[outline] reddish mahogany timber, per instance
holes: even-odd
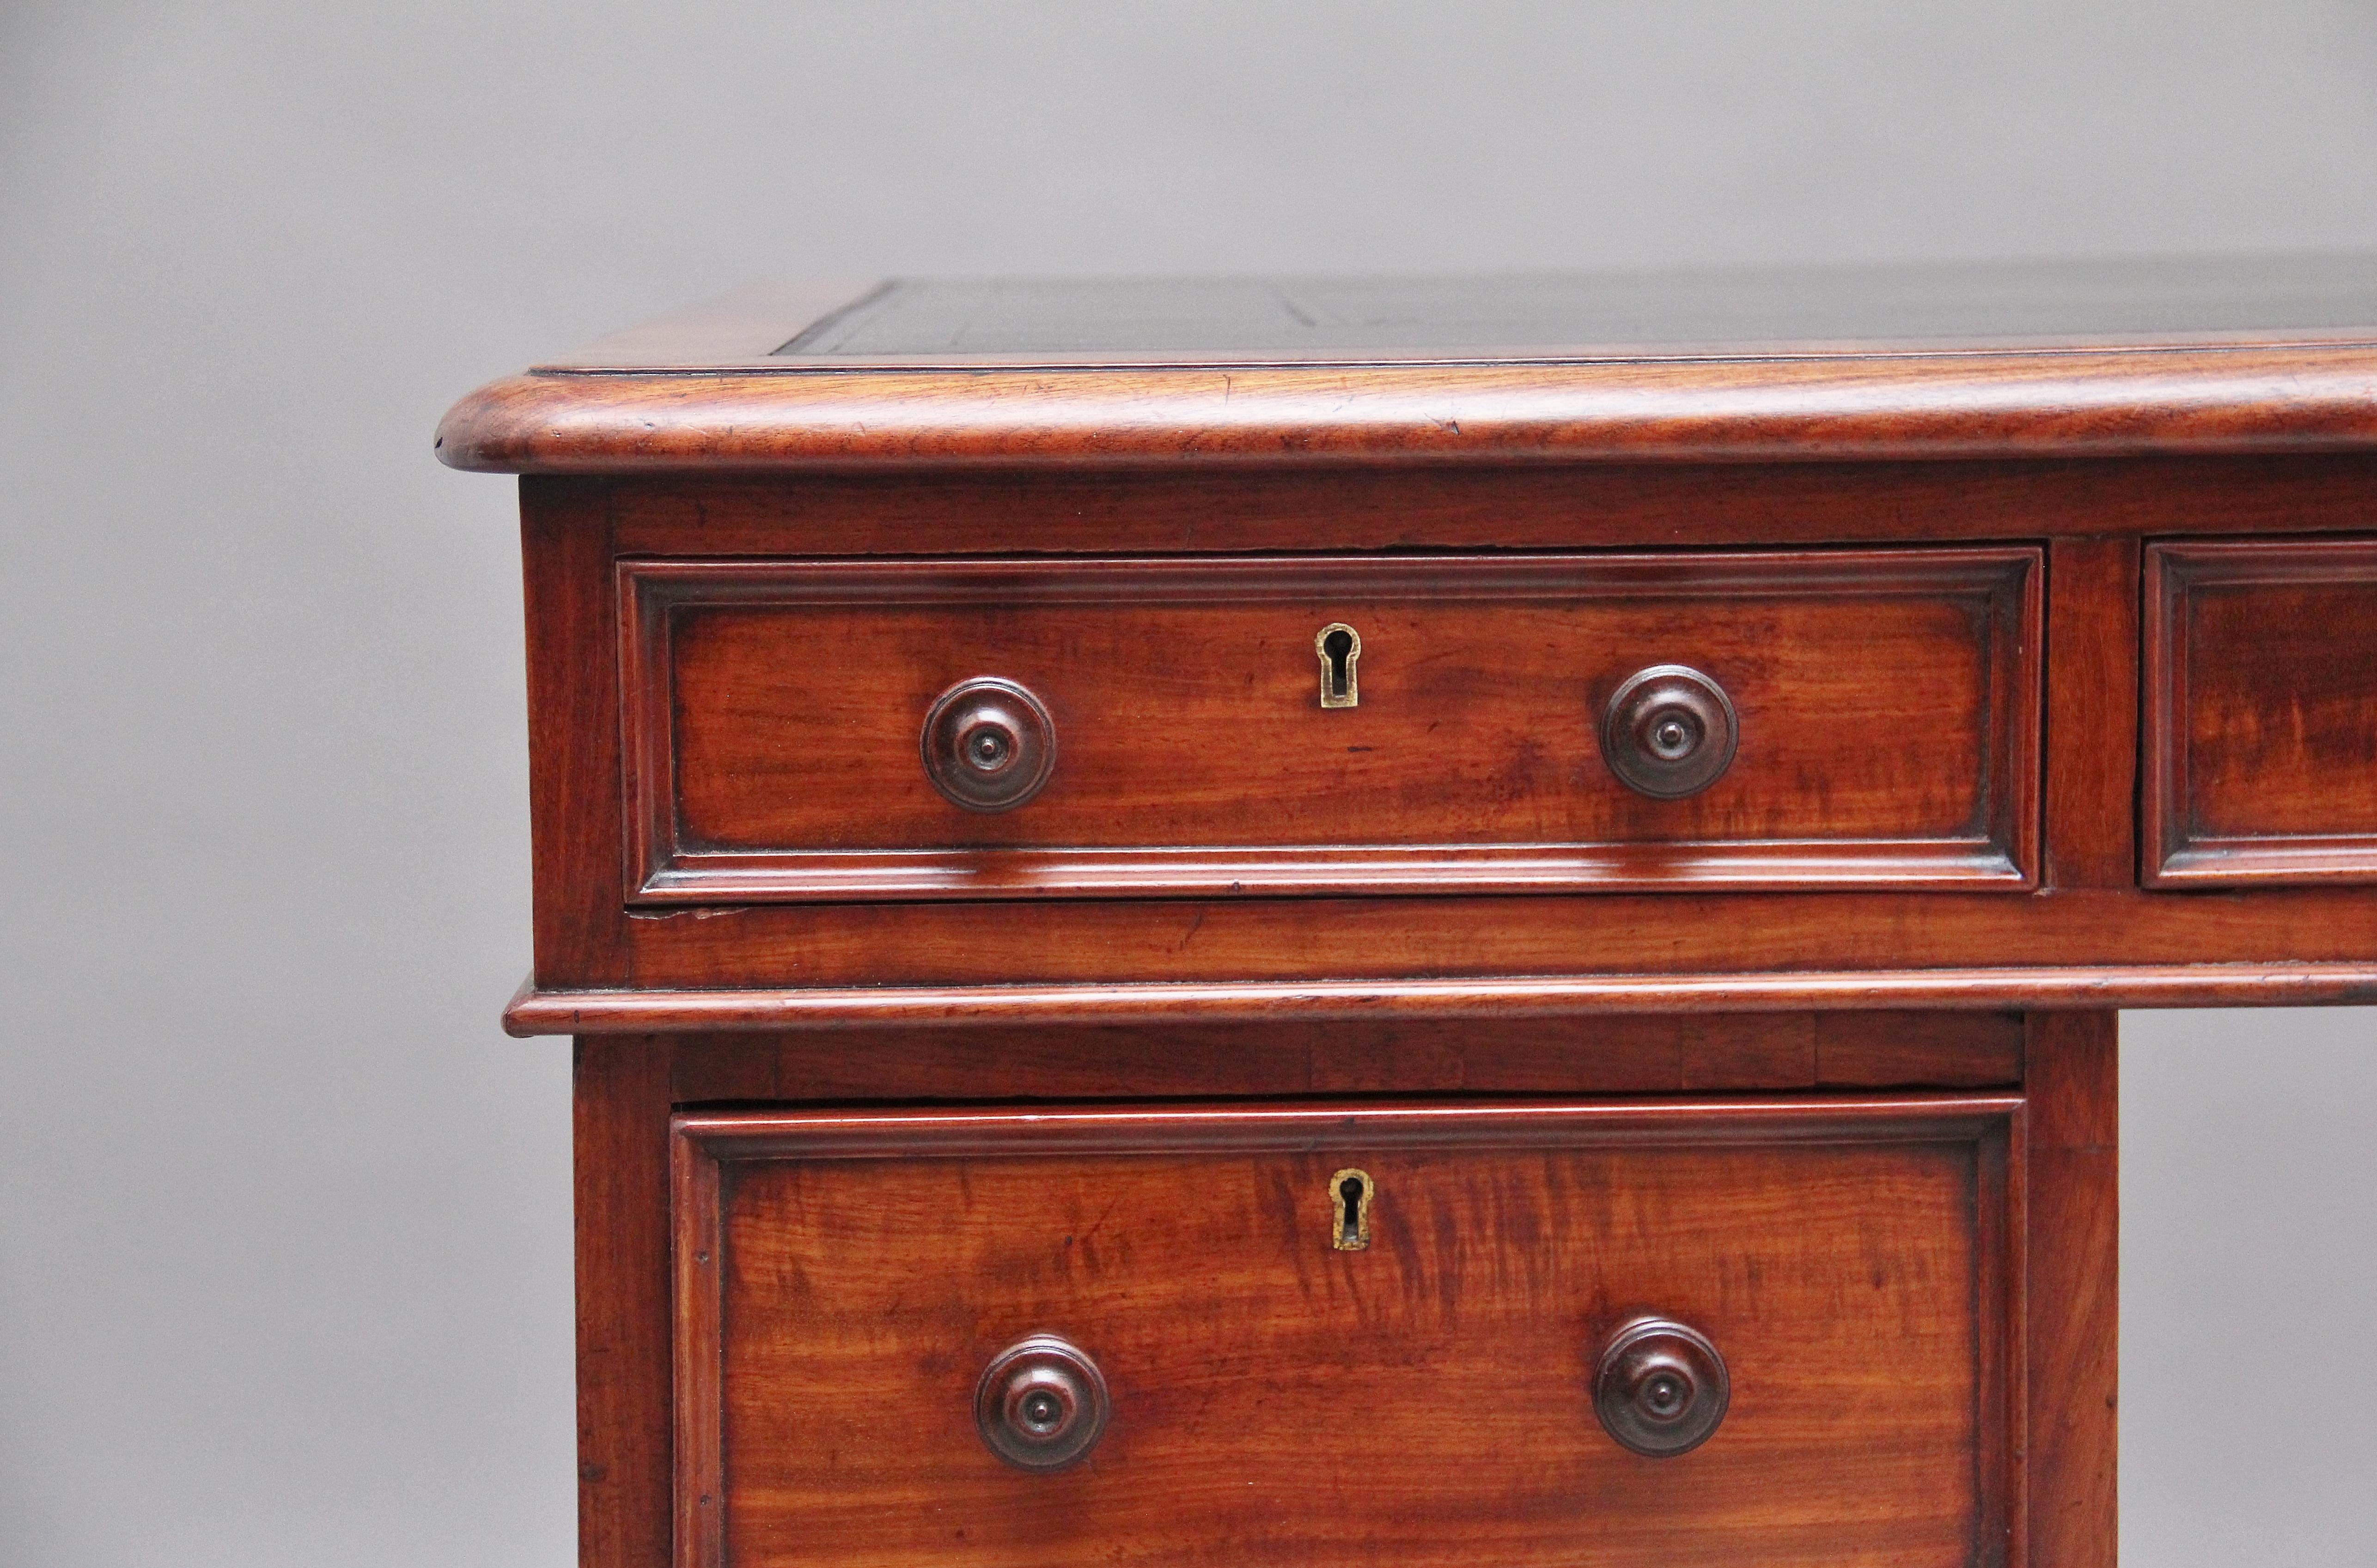
[[[801,469],[857,467],[1478,461],[1870,459],[2367,449],[2377,445],[2377,351],[2364,346],[2303,348],[1493,365],[917,371],[872,370],[526,375],[492,383],[456,406],[440,426],[436,449],[449,466],[484,472],[612,474],[697,468]]]
[[[2014,1013],[1607,1014],[1579,1020],[1499,1015],[1482,1019],[1278,1020],[1255,1027],[982,1023],[968,1028],[879,1027],[856,1039],[840,1030],[678,1037],[673,1094],[677,1104],[850,1100],[966,1100],[1300,1097],[1326,1095],[1642,1094],[1820,1088],[1987,1087],[2019,1085],[2023,1075],[2024,1020]]]
[[[1549,978],[1300,983],[802,988],[784,990],[538,991],[525,985],[506,1009],[503,1027],[512,1036],[1007,1024],[1084,1021],[1122,1024],[1346,1020],[1418,1016],[1571,1016],[1608,1012],[2054,1007],[2211,1007],[2252,1004],[2347,1005],[2377,1004],[2377,963],[2182,964],[2175,966]]]
[[[2377,539],[2166,543],[2150,547],[2144,815],[2147,884],[2159,886],[2377,881]]]
[[[530,740],[531,840],[536,891],[533,912],[538,972],[551,982],[594,983],[625,979],[626,943],[614,886],[621,800],[618,766],[619,695],[616,680],[588,678],[589,636],[603,636],[615,623],[606,497],[601,485],[565,480],[523,492],[522,510]]]
[[[2020,1163],[2028,1238],[2024,1335],[2026,1494],[2017,1539],[2027,1540],[2029,1565],[2111,1564],[2117,1561],[2117,1496],[2119,1268],[2117,1015],[2092,1012],[2037,1014],[2030,1018],[2025,1148]]]
[[[1103,1375],[1088,1354],[1057,1336],[1041,1334],[1027,1336],[992,1359],[976,1386],[975,1423],[986,1447],[1007,1463],[1033,1473],[1048,1473],[1079,1463],[1094,1447],[1110,1416],[1110,1400]]]
[[[1619,1329],[1602,1352],[1595,1376],[1595,1406],[1604,1428],[1622,1446],[1650,1458],[1674,1457],[1691,1451],[1713,1436],[1729,1407],[1729,1372],[1714,1344],[1694,1328],[1669,1319],[1643,1316]]]
[[[2040,554],[2034,547],[1633,555],[847,563],[625,561],[619,578],[633,877],[624,896],[637,904],[1530,888],[2030,885],[2035,877]],[[969,812],[950,762],[918,763],[918,731],[953,694],[991,677],[1050,739],[1016,743],[1045,788]],[[1687,664],[1727,732],[1708,738],[1699,790],[1650,783],[1603,720],[1647,672]],[[1336,709],[1323,705],[1316,633],[1342,623],[1361,637],[1357,681]]]
[[[923,547],[974,527],[942,480],[768,486],[723,480],[667,489],[546,479],[523,485],[532,516],[554,519],[528,561],[543,610],[535,665],[588,710],[552,723],[553,750],[569,754],[567,812],[540,810],[539,984],[546,991],[736,987],[963,986],[1021,982],[1258,981],[1294,978],[1309,962],[1344,980],[1603,972],[1759,973],[1829,968],[2053,971],[2045,990],[2001,992],[2001,1002],[2244,996],[2236,969],[2215,970],[2202,986],[2148,971],[2197,964],[2272,966],[2275,996],[2342,1001],[2366,979],[2299,965],[2368,967],[2377,931],[2359,900],[2257,905],[2154,899],[2126,893],[2123,771],[2134,766],[2135,731],[2114,710],[2125,687],[2120,627],[2136,603],[2115,546],[2057,540],[2062,568],[2048,572],[2049,709],[2045,831],[2065,867],[2052,899],[1765,897],[1729,904],[1594,903],[1589,911],[1529,899],[1434,897],[1427,911],[1356,901],[1271,909],[1206,903],[1009,909],[988,924],[915,906],[713,909],[675,920],[630,918],[620,898],[619,732],[591,716],[616,697],[613,568],[557,546],[638,517],[639,546],[760,543],[759,505],[776,537],[830,546],[865,517],[889,548],[904,518],[914,522],[906,548]],[[1866,471],[1845,467],[1738,470],[1753,485],[1711,488],[1713,469],[1678,469],[1675,525],[1706,500],[1709,535],[1750,538],[1760,527],[1813,526],[1830,494],[1850,517],[1944,522],[1960,486],[1990,527],[2012,527],[2026,504],[2068,522],[2090,514],[2132,526],[2330,524],[2377,504],[2377,474],[2360,459],[2226,459],[2198,462],[2011,465],[1994,478],[1969,465],[1939,465],[1955,483],[1909,489],[1921,464]],[[1118,478],[1116,494],[1093,506],[1094,488],[1058,486],[1042,517],[1057,522],[1082,512],[1105,529],[1145,505],[1177,535],[1196,502],[1222,517],[1248,496],[1265,539],[1295,520],[1254,481],[1187,481],[1136,490]],[[1034,486],[980,481],[977,488],[997,537],[1021,541]],[[1605,518],[1587,487],[1565,524],[1566,537],[1586,540]],[[1615,516],[1649,503],[1644,469],[1620,471]],[[1548,529],[1554,517],[1548,499],[1520,503],[1511,517]],[[1444,517],[1487,522],[1483,488]],[[1389,517],[1384,492],[1361,504],[1361,517]],[[663,530],[655,509],[666,505],[680,519]]]
[[[1569,1563],[1584,1538],[1609,1564],[1967,1564],[1992,1560],[2009,1530],[2009,1304],[2021,1253],[2006,1154],[2020,1099],[1903,1096],[1886,1099],[1464,1108],[1265,1108],[706,1115],[676,1121],[678,1555],[687,1568],[759,1561],[1049,1565],[1242,1558],[1282,1563]],[[1658,1459],[1620,1448],[1595,1413],[1595,1362],[1613,1332],[1647,1313],[1690,1324],[1723,1355],[1732,1388],[1723,1422],[1701,1447]],[[1096,1362],[1112,1414],[1090,1455],[1053,1476],[1018,1471],[986,1451],[974,1430],[977,1374],[999,1350],[1032,1333],[1057,1334]],[[1352,1169],[1368,1190],[1369,1245],[1340,1248],[1336,1188]]]
[[[663,1040],[605,1039],[579,1041],[573,1079],[579,1562],[587,1568],[668,1568],[671,1548],[670,1302],[668,1271],[668,1144],[671,1051]]]
[[[2058,887],[2128,887],[2135,879],[2132,823],[2137,775],[2140,546],[2134,539],[2056,539],[2049,546],[2048,731],[2056,741],[2049,750],[2045,796],[2047,885]]]
[[[2188,965],[2327,968],[2340,977],[2377,968],[2377,906],[2350,887],[2258,888],[2252,897],[2183,898],[2133,890],[2070,889],[2013,897],[1998,893],[1607,893],[1590,897],[1178,900],[1046,900],[990,906],[944,902],[751,907],[621,918],[639,985],[653,989],[1277,983],[1603,978],[1648,992],[1665,975],[1682,984],[1768,989],[1759,975],[1797,975],[1808,1005],[1819,1005],[1824,974],[1900,970],[1919,991],[1934,971],[2014,969],[2110,985],[2124,972],[2156,985]],[[1959,989],[1952,975],[1938,984],[1942,996]]]
[[[588,481],[523,479],[524,496],[549,483],[592,482],[604,491],[622,554],[686,557],[1338,551],[1621,548],[2012,540],[2199,531],[2291,534],[2368,528],[2377,514],[2377,455],[2346,454],[2068,460],[1753,464],[1641,464],[1258,469],[803,475],[797,482],[729,473],[666,474]],[[2134,577],[2123,591],[2136,615]]]

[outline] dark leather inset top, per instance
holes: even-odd
[[[809,327],[775,352],[795,360],[938,362],[1051,359],[1078,362],[1346,361],[1593,357],[1612,353],[1861,346],[2331,340],[2377,337],[2377,256],[2294,256],[1450,278],[1128,279],[895,279]]]

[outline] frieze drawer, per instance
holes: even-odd
[[[631,904],[980,897],[1841,886],[2027,889],[2036,883],[2041,554],[2034,546],[1507,556],[861,563],[627,560],[619,564]]]
[[[2161,887],[2377,881],[2377,540],[2346,538],[2305,540],[2185,541],[2153,545],[2147,551],[2145,882]]]

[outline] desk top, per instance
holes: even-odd
[[[456,407],[440,432],[440,457],[454,467],[525,473],[1036,463],[1857,457],[2130,455],[2151,452],[2377,448],[2377,255],[2322,255],[1440,279],[918,279],[763,287],[615,336],[484,388]]]

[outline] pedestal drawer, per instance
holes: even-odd
[[[1933,1094],[1893,1099],[1530,1105],[685,1116],[675,1123],[679,1561],[694,1568],[890,1564],[1051,1568],[1066,1563],[1956,1565],[2000,1561],[2010,1525],[2007,1328],[2018,1253],[2006,1176],[2019,1099]]]

